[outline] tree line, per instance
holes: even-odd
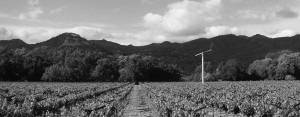
[[[42,46],[30,50],[23,48],[14,50],[3,47],[0,48],[0,81],[38,81],[61,82],[89,82],[93,81],[110,82],[114,82],[118,81],[122,82],[145,81],[179,81],[181,77],[181,73],[176,65],[167,64],[158,58],[150,56],[135,54],[124,56],[119,56],[107,55],[104,53],[91,50],[85,50],[73,47],[50,48],[46,46]]]
[[[207,81],[246,81],[269,80],[300,80],[300,52],[295,52],[288,50],[283,50],[276,52],[271,52],[266,55],[264,59],[258,60],[253,61],[249,66],[243,65],[236,59],[231,59],[225,62],[221,62],[216,66],[212,65],[209,61],[204,64],[205,68],[205,75],[204,79]],[[191,75],[184,77],[184,80],[189,81],[201,81],[202,68],[200,64],[194,71]]]
[[[104,53],[93,50],[84,49],[80,49],[76,47],[66,47],[52,48],[45,46],[41,46],[30,50],[25,48],[19,49],[11,49],[4,47],[0,47],[0,81],[38,81],[61,82],[90,82],[94,81],[105,82],[113,82],[154,81],[201,81],[201,65],[197,67],[191,75],[184,75],[181,69],[176,65],[164,63],[160,58],[138,54],[134,54],[125,56],[115,55],[108,55]],[[242,65],[237,59],[231,59],[225,62],[221,62],[214,66],[211,62],[205,62],[205,81],[244,81],[267,80],[300,80],[300,53],[287,50],[282,51],[267,53],[264,59],[254,61],[249,65]]]

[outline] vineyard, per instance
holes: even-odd
[[[126,98],[132,88],[133,85],[128,83],[1,83],[0,86],[1,93],[0,104],[0,116],[66,116],[115,116],[119,114],[126,104]]]
[[[148,83],[143,86],[147,92],[148,96],[152,99],[156,106],[160,115],[164,117],[200,117],[204,116],[239,117],[276,117],[300,117],[300,87],[299,82],[291,81],[275,82],[271,81],[263,81],[259,82],[224,82],[208,83],[204,84],[187,82],[183,83]]]
[[[143,111],[150,111],[149,106],[153,107],[151,112],[156,112],[156,115],[163,117],[205,117],[209,116],[234,117],[296,117],[300,116],[300,82],[294,81],[259,81],[255,82],[209,82],[205,84],[194,82],[148,83],[141,83],[139,86],[132,83],[39,83],[5,82],[0,83],[0,116],[17,117],[30,116],[80,116],[99,117],[124,116],[124,112],[130,115],[130,109],[140,109],[137,113],[142,109],[133,106],[145,107]],[[139,103],[133,103],[138,99]]]

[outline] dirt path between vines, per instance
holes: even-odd
[[[151,101],[143,91],[141,86],[139,85],[135,85],[133,88],[132,93],[131,91],[129,103],[125,109],[124,113],[124,117],[159,117],[158,113],[156,109],[153,105]]]

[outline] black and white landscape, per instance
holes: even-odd
[[[7,117],[63,116],[90,117],[208,117],[212,116],[229,117],[296,117],[300,116],[300,18],[300,0],[294,0],[134,0],[9,0],[1,0],[0,5],[0,116]]]

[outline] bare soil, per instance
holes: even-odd
[[[125,109],[123,116],[126,117],[159,117],[157,110],[145,93],[142,88],[141,85],[134,85],[133,89],[130,95],[130,98],[129,103]]]

